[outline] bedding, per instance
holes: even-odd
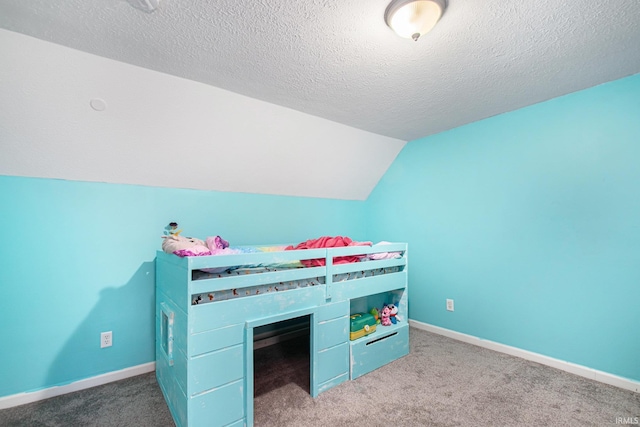
[[[175,234],[168,236],[163,236],[162,248],[164,252],[174,254],[181,257],[229,255],[262,252],[271,252],[325,248],[333,248],[355,246],[364,246],[371,247],[372,243],[368,241],[359,242],[345,236],[325,236],[315,239],[310,239],[295,245],[231,247],[228,241],[219,236],[207,237],[205,241],[190,237],[183,237]],[[325,266],[325,258],[288,261],[277,263],[240,265],[201,269],[204,273],[216,274],[241,270],[246,274],[249,269],[270,269],[312,267]],[[383,252],[364,255],[354,255],[338,256],[333,258],[333,264],[343,264],[371,260],[379,260],[397,258],[401,257],[401,252]],[[391,244],[388,242],[380,242],[373,246]]]
[[[403,255],[399,252],[382,252],[380,253],[376,253],[368,254],[367,257],[368,260],[375,260],[392,259],[396,259],[401,257]],[[383,241],[373,245],[376,246],[393,244],[390,242]]]
[[[326,236],[315,239],[311,239],[294,246],[287,246],[284,250],[295,250],[308,249],[329,248],[355,246],[371,246],[371,242],[357,242],[348,237],[338,236],[334,237]],[[362,255],[353,255],[349,256],[333,257],[333,264],[339,264],[358,262],[362,257]],[[302,260],[304,267],[325,266],[325,259],[311,259],[309,260]]]

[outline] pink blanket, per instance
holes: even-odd
[[[310,239],[295,246],[289,246],[284,249],[287,250],[312,249],[323,248],[357,246],[371,246],[371,242],[357,242],[348,237],[338,236],[334,237],[324,236],[317,239]],[[341,264],[357,262],[362,258],[362,255],[353,255],[349,256],[334,257],[333,262],[335,264]],[[302,264],[307,267],[321,266],[325,266],[325,259],[312,259],[310,260],[301,260]]]

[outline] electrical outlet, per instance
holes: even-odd
[[[447,311],[454,311],[454,301],[451,299],[447,299],[446,302],[446,307]]]
[[[102,332],[101,335],[101,348],[109,347],[112,346],[112,331],[107,331],[109,332]]]

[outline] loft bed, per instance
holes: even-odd
[[[156,376],[175,422],[179,427],[200,425],[241,426],[253,424],[253,350],[259,345],[266,345],[277,337],[294,336],[296,324],[306,325],[310,346],[310,394],[314,396],[345,381],[365,374],[408,353],[407,290],[407,245],[403,243],[386,243],[375,245],[293,250],[270,246],[242,247],[249,250],[238,254],[181,257],[158,250],[156,261]],[[394,304],[398,309],[398,322],[390,326],[378,326],[375,332],[353,341],[349,340],[349,318],[351,314],[365,312],[386,303]],[[276,325],[287,324],[281,332]]]

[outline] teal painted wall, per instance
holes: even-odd
[[[179,221],[187,236],[221,235],[235,244],[297,242],[323,235],[347,235],[355,239],[407,241],[410,246],[410,318],[640,381],[640,335],[640,268],[640,167],[640,76],[634,76],[408,143],[367,202],[197,191],[0,176],[0,216],[8,243],[1,250],[0,342],[5,343],[0,370],[0,397],[54,386],[153,361],[153,325],[154,259],[164,225],[171,220]],[[99,349],[99,332],[113,330],[114,347]],[[445,298],[455,299],[456,312],[445,311]]]
[[[108,184],[0,176],[0,216],[6,244],[0,250],[0,280],[2,292],[0,300],[0,341],[3,347],[0,366],[0,397],[64,384],[109,372],[154,361],[154,260],[156,250],[160,249],[162,232],[168,222],[178,220],[186,235],[198,236],[221,235],[233,245],[298,242],[323,235],[346,235],[358,240],[365,240],[364,202],[155,188]],[[113,348],[99,349],[100,331],[113,331]]]
[[[367,201],[372,239],[392,239],[409,242],[410,266],[410,318],[636,380],[640,380],[640,172],[640,75],[636,75],[408,143]],[[446,298],[455,299],[455,312],[445,311]]]

